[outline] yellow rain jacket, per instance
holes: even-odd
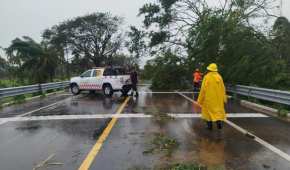
[[[214,121],[223,120],[223,122],[226,118],[226,115],[224,107],[224,105],[227,101],[227,97],[226,95],[225,88],[222,77],[220,76],[218,72],[209,72],[204,78],[201,89],[198,99],[198,103],[202,106],[202,119],[204,119],[207,121],[211,121],[216,122]]]

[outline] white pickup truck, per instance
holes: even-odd
[[[80,92],[84,90],[91,91],[103,91],[104,95],[109,97],[113,95],[113,93],[117,91],[121,91],[123,95],[127,95],[128,92],[131,88],[131,82],[130,75],[126,73],[124,68],[119,67],[104,67],[100,68],[97,68],[91,69],[85,72],[78,77],[75,77],[71,78],[70,83],[71,92],[75,95],[79,94]]]

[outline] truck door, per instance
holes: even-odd
[[[100,90],[102,89],[103,79],[102,81],[103,70],[101,69],[94,69],[92,75],[91,80],[90,78],[90,83],[91,89],[96,90]]]
[[[89,70],[87,71],[82,74],[81,73],[80,79],[81,77],[80,82],[80,87],[79,85],[80,89],[90,89],[89,86],[91,76],[92,72],[92,70]]]
[[[116,84],[118,81],[116,70],[112,68],[106,68],[103,74],[104,76],[103,80],[105,84],[106,83],[112,84],[111,85],[112,87],[115,91],[116,87]]]

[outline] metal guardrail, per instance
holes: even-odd
[[[42,92],[42,93],[49,90],[56,89],[62,89],[67,87],[68,85],[69,87],[69,81],[66,81],[64,82],[49,83],[43,84],[39,84],[26,86],[14,87],[8,88],[4,88],[0,89],[0,99],[6,98],[7,97],[11,97],[21,95],[34,93],[38,92]]]
[[[239,85],[234,85],[236,86],[228,86],[226,90],[235,94],[243,95],[245,96],[252,97],[263,100],[281,104],[290,105],[290,92],[278,90],[269,89],[265,88],[260,88],[256,87]]]

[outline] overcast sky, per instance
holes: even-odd
[[[141,20],[143,19],[137,17],[138,9],[146,2],[156,0],[0,0],[0,46],[7,47],[14,38],[25,35],[29,36],[38,41],[40,41],[40,36],[43,30],[52,26],[66,19],[98,11],[103,12],[110,11],[112,14],[121,16],[125,18],[126,25],[141,25]],[[284,0],[283,14],[290,20],[290,0]]]
[[[110,11],[112,14],[121,16],[125,18],[125,25],[141,25],[141,18],[138,18],[137,16],[139,8],[148,0],[0,0],[0,46],[7,47],[14,38],[19,37],[26,35],[31,37],[40,42],[40,36],[43,30],[52,26],[64,20],[78,16],[88,14],[94,12],[106,12]]]

